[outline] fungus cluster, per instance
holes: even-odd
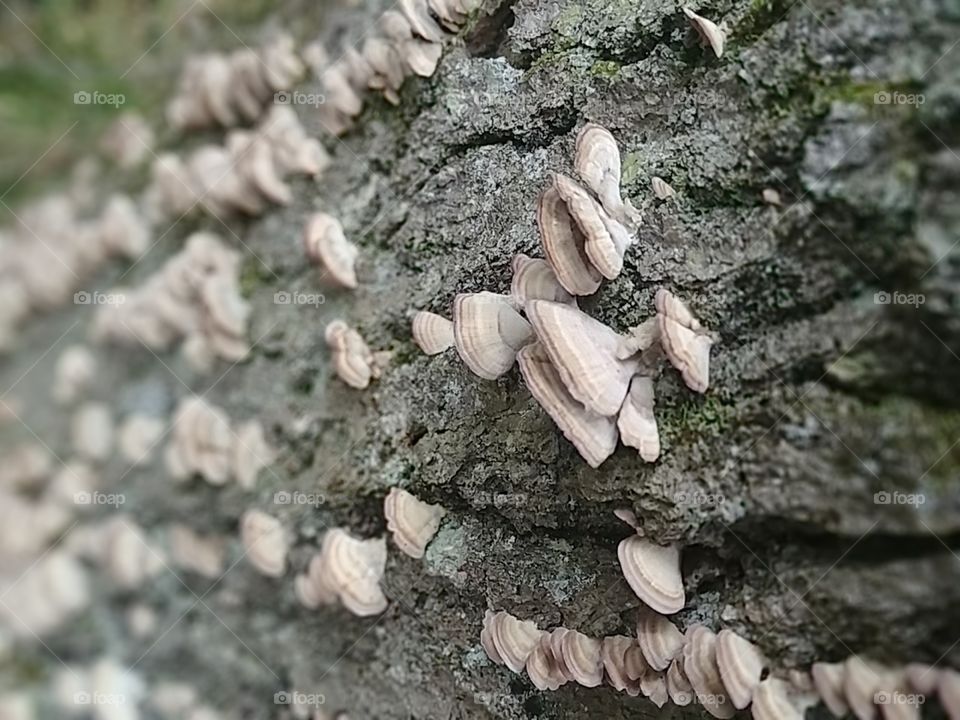
[[[320,551],[310,561],[306,572],[297,576],[294,581],[295,592],[299,601],[307,608],[312,609],[339,601],[352,613],[358,616],[367,616],[379,614],[387,608],[387,600],[380,586],[386,565],[387,551],[385,538],[357,539],[341,528],[334,528],[325,533]]]
[[[885,718],[919,718],[920,702],[894,702],[895,695],[938,696],[949,717],[955,719],[960,708],[960,673],[914,664],[898,671],[869,665],[857,656],[839,664],[814,663],[811,673],[776,670],[752,642],[726,628],[717,633],[700,624],[691,624],[684,633],[663,616],[647,610],[640,613],[636,637],[612,636],[596,639],[564,627],[542,632],[533,621],[522,621],[508,613],[486,611],[479,641],[490,659],[516,673],[525,672],[539,690],[554,690],[571,681],[589,688],[605,684],[633,696],[644,695],[660,708],[668,702],[684,707],[697,702],[714,718],[728,719],[749,707],[753,720],[802,720],[807,709],[822,701],[836,718],[852,713],[860,720],[873,720],[881,715]]]
[[[234,429],[229,418],[223,410],[195,395],[181,400],[174,416],[172,438],[165,451],[165,461],[168,472],[176,480],[184,480],[198,475],[211,485],[221,486],[233,479],[244,489],[253,488],[258,472],[273,462],[273,451],[266,442],[261,425],[253,419]]]
[[[682,579],[679,547],[675,545],[663,546],[652,542],[643,537],[637,532],[620,542],[618,549],[618,558],[625,578],[633,591],[648,606],[656,612],[667,615],[679,612],[685,606],[685,594]],[[638,523],[632,511],[619,510],[617,516],[639,531]]]
[[[108,198],[97,217],[85,218],[86,212],[67,194],[49,196],[21,210],[15,227],[0,230],[0,350],[11,348],[21,327],[32,314],[46,312],[73,300],[76,304],[89,304],[91,295],[82,289],[92,274],[111,258],[137,259],[147,250],[152,229],[132,199],[125,195],[115,194]]]
[[[368,35],[359,51],[348,47],[334,64],[326,64],[326,54],[319,45],[309,46],[308,61],[318,76],[324,90],[325,102],[320,108],[320,120],[330,132],[339,135],[346,131],[363,109],[363,94],[369,90],[379,91],[390,104],[399,105],[399,91],[405,79],[410,76],[431,77],[435,71],[442,53],[442,43],[448,35],[459,31],[471,11],[476,5],[475,0],[400,0],[396,7],[385,11],[379,20],[376,33]]]
[[[390,353],[386,351],[373,352],[359,333],[341,320],[334,320],[325,328],[325,340],[331,351],[333,364],[335,371],[342,381],[353,388],[360,389],[366,388],[372,380],[380,377],[390,358]]]
[[[337,218],[325,213],[315,213],[306,222],[303,235],[303,247],[309,261],[321,267],[325,275],[328,275],[335,284],[353,290],[358,286],[355,267],[358,254],[358,248],[345,237],[342,226]]]
[[[163,267],[135,290],[115,290],[126,299],[120,304],[99,306],[92,330],[94,339],[134,345],[142,344],[154,350],[165,350],[182,340],[182,352],[190,366],[198,372],[210,372],[217,358],[234,363],[247,355],[249,344],[246,338],[250,307],[241,295],[239,285],[240,255],[228,247],[215,235],[199,231],[189,237],[183,250],[165,263]]]
[[[502,376],[517,362],[529,390],[591,467],[598,467],[615,451],[618,440],[637,449],[644,461],[655,462],[660,454],[660,439],[654,412],[654,381],[662,356],[678,369],[688,387],[703,394],[709,385],[709,355],[713,340],[682,301],[661,287],[655,298],[656,314],[623,336],[579,309],[575,298],[596,292],[604,278],[615,279],[622,270],[624,253],[636,241],[630,229],[640,221],[640,213],[620,194],[620,156],[615,140],[606,129],[590,123],[578,133],[574,164],[582,183],[559,173],[538,201],[537,219],[546,260],[519,255],[514,258],[510,294],[486,292],[461,294],[454,299],[452,322],[434,313],[417,312],[412,323],[413,338],[427,354],[437,354],[453,346],[473,373],[488,380]]]
[[[400,550],[411,557],[418,559],[423,557],[427,545],[439,529],[440,523],[446,512],[443,507],[423,502],[407,491],[399,488],[392,488],[384,500],[384,512],[388,529],[392,534],[394,542]]]
[[[329,164],[329,156],[317,139],[308,137],[295,112],[288,106],[275,106],[254,130],[233,130],[228,133],[224,145],[208,144],[196,149],[184,160],[172,153],[161,155],[153,162],[151,183],[146,192],[146,201],[151,212],[159,217],[175,219],[189,213],[198,206],[215,217],[224,218],[239,214],[254,216],[262,214],[270,204],[288,205],[292,200],[292,190],[284,179],[291,174],[317,176]]]
[[[257,570],[268,577],[281,577],[285,572],[290,540],[281,522],[276,518],[262,511],[253,509],[244,514],[240,522],[240,534],[246,557]]]
[[[305,68],[295,49],[293,38],[286,34],[279,34],[273,40],[257,50],[246,48],[228,54],[208,53],[188,58],[183,68],[176,93],[167,106],[166,115],[168,122],[177,130],[192,130],[215,126],[229,127],[256,121],[269,103],[273,102],[276,93],[290,89],[303,76]]]

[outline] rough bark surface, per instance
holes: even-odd
[[[399,109],[372,98],[356,127],[339,142],[324,134],[307,107],[298,109],[308,127],[325,138],[335,162],[320,181],[296,183],[295,203],[252,222],[183,221],[122,282],[141,283],[197,226],[217,231],[245,253],[244,288],[253,307],[253,354],[239,366],[196,377],[176,357],[101,348],[97,395],[121,415],[137,410],[169,413],[186,392],[201,392],[236,418],[261,417],[279,456],[254,491],[169,482],[160,463],[127,473],[119,460],[110,467],[134,517],[152,532],[175,520],[236,537],[238,515],[251,506],[276,514],[296,535],[293,569],[302,569],[326,527],[345,526],[366,537],[383,533],[382,500],[389,487],[401,486],[449,511],[423,562],[390,551],[385,583],[391,606],[382,617],[358,619],[337,608],[306,611],[294,601],[291,579],[266,580],[242,560],[217,583],[164,573],[141,594],[170,629],[151,647],[123,636],[119,621],[131,598],[102,583],[93,610],[47,644],[66,661],[108,652],[133,664],[150,680],[179,679],[196,684],[210,703],[241,718],[277,718],[276,690],[316,691],[357,718],[467,718],[706,717],[702,710],[663,708],[602,688],[543,693],[485,658],[477,637],[487,607],[597,636],[632,632],[639,602],[621,577],[615,549],[627,531],[611,510],[633,506],[647,536],[684,543],[683,568],[688,600],[677,621],[735,628],[786,668],[861,652],[889,662],[921,661],[960,665],[960,495],[960,442],[958,285],[960,92],[957,6],[949,2],[720,0],[700,10],[731,28],[723,59],[703,51],[672,0],[510,0],[486,4],[447,50],[433,79],[407,81]],[[625,191],[645,212],[640,244],[628,253],[624,272],[582,306],[620,331],[648,316],[656,287],[670,287],[716,335],[710,392],[694,397],[671,370],[657,380],[663,459],[650,466],[622,446],[598,471],[587,467],[526,390],[516,370],[495,383],[474,378],[453,353],[428,359],[413,345],[408,328],[411,309],[447,312],[457,291],[506,290],[514,253],[539,254],[534,201],[552,172],[570,169],[575,131],[588,119],[610,128],[623,149]],[[3,369],[4,385],[28,401],[24,420],[66,459],[69,421],[47,398],[57,350],[85,336],[92,310],[81,307],[37,321]],[[298,244],[303,219],[314,208],[334,213],[361,250],[357,292],[328,290],[320,307],[276,304],[275,293],[320,290]],[[392,365],[368,391],[353,391],[331,376],[323,326],[338,316],[357,326],[373,348],[393,351]],[[38,644],[16,655],[13,678],[44,678],[59,664]],[[331,38],[344,26],[354,39],[376,13],[356,8],[326,23]],[[320,506],[273,503],[280,490],[323,494]],[[923,293],[920,307],[877,303],[875,292]],[[877,504],[876,492],[922,493],[921,506]],[[648,183],[661,175],[679,192],[674,201],[654,202]],[[874,102],[882,92],[923,93],[920,106]],[[779,190],[782,208],[761,202],[763,188]]]

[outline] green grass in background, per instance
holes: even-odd
[[[7,8],[0,9],[0,196],[12,208],[26,197],[63,178],[77,159],[93,149],[102,130],[123,110],[136,110],[158,122],[187,52],[196,47],[234,47],[240,45],[233,32],[243,38],[249,28],[259,22],[276,3],[270,0],[44,0],[31,2],[6,0]],[[125,104],[119,109],[105,105],[75,105],[73,97],[77,89],[125,95]],[[33,169],[17,183],[18,178],[33,165]],[[7,215],[7,209],[0,204],[0,214]]]

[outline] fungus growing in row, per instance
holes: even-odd
[[[752,697],[752,704],[751,709],[753,720],[803,720],[807,708],[815,703],[815,698],[805,694],[801,695],[790,682],[776,677],[769,677],[759,683]]]
[[[812,665],[811,670],[814,686],[818,694],[831,713],[836,717],[842,717],[848,714],[850,709],[844,695],[845,667],[843,663],[829,663],[819,662]]]
[[[680,655],[685,641],[683,633],[667,618],[658,613],[647,610],[641,610],[638,621],[637,634],[638,643],[645,659],[653,669],[659,672],[666,670],[671,662]]]
[[[335,320],[327,325],[325,332],[325,340],[332,353],[332,360],[335,371],[342,381],[353,388],[362,389],[368,387],[372,379],[379,378],[389,357],[388,353],[373,353],[358,332],[341,320]]]
[[[717,58],[721,57],[723,53],[725,40],[725,33],[722,28],[710,20],[699,15],[689,8],[684,6],[683,11],[691,25],[697,33],[703,46],[710,46]]]
[[[728,696],[735,708],[742,710],[749,705],[756,689],[760,682],[766,665],[766,661],[756,647],[750,642],[727,628],[718,632],[716,644],[716,656],[718,669]]]
[[[315,608],[322,604],[329,604],[338,600],[352,613],[358,616],[368,616],[382,613],[387,608],[387,600],[380,586],[385,569],[387,554],[385,538],[362,540],[353,537],[343,529],[335,528],[325,533],[320,552],[311,559],[306,574],[295,578],[295,590],[299,600],[308,608]]]
[[[684,381],[690,389],[700,393],[705,393],[709,385],[709,355],[713,341],[682,302],[668,291],[662,288],[657,291],[655,302],[657,310],[658,327],[663,348],[670,362],[681,374]]]
[[[189,58],[185,64],[178,83],[178,91],[167,107],[167,119],[177,130],[197,129],[219,124],[228,127],[243,121],[255,121],[277,92],[290,89],[303,74],[304,68],[294,49],[293,39],[284,33],[258,51],[244,49],[227,56],[211,53]]]
[[[513,278],[511,284],[511,296],[516,304],[521,308],[525,307],[528,301],[540,299],[560,303],[576,305],[576,299],[560,284],[554,271],[547,261],[539,258],[532,258],[524,254],[517,254],[512,261]]]
[[[571,630],[563,636],[561,647],[563,655],[564,664],[571,678],[583,687],[598,687],[603,681],[603,666],[601,658],[601,642],[574,630]]]
[[[535,648],[528,657],[524,668],[534,686],[541,690],[556,690],[569,681],[564,672],[563,668],[555,655],[551,641],[552,633],[542,633]]]
[[[660,200],[666,200],[676,196],[676,192],[673,187],[669,185],[666,181],[658,176],[653,176],[651,179],[651,185],[655,196]]]
[[[533,333],[529,323],[519,314],[512,304],[510,296],[486,292],[460,294],[454,299],[453,318],[455,347],[461,358],[473,373],[484,379],[493,380],[507,372],[513,366],[518,351],[531,342]]]
[[[244,514],[240,522],[240,534],[247,558],[259,572],[269,577],[282,577],[286,569],[286,560],[289,547],[289,539],[281,522],[276,518],[260,510],[251,509]]]
[[[357,285],[355,266],[358,253],[357,247],[346,239],[340,222],[332,216],[325,213],[315,213],[308,220],[304,229],[303,242],[306,255],[311,262],[321,265],[335,283],[346,288],[355,289]]]
[[[624,201],[620,193],[621,171],[621,162],[620,153],[615,140],[610,131],[596,124],[588,123],[579,131],[576,142],[574,161],[574,169],[590,190],[597,195],[604,210],[612,217],[629,227],[636,227],[641,218],[640,213],[628,201]]]
[[[124,458],[135,466],[140,466],[149,463],[155,446],[161,440],[166,424],[158,418],[143,414],[133,414],[124,420],[118,432],[118,445],[120,452]]]
[[[517,355],[521,373],[531,394],[550,416],[564,435],[574,446],[591,467],[597,468],[615,451],[618,433],[615,419],[597,414],[586,408],[571,395],[542,343],[536,342],[523,348]]]
[[[601,642],[601,656],[604,672],[610,685],[617,691],[626,692],[633,697],[640,694],[639,678],[646,674],[646,668],[633,668],[628,666],[628,654],[632,650],[638,649],[635,639],[620,635],[604,637]],[[636,674],[631,674],[632,669]]]
[[[453,322],[437,314],[426,311],[417,311],[413,318],[412,325],[412,333],[414,340],[424,353],[428,355],[434,355],[442,353],[454,346],[455,342]]]
[[[419,559],[424,556],[426,547],[438,530],[442,518],[446,513],[445,509],[439,505],[433,505],[423,502],[407,491],[399,488],[392,488],[385,498],[384,505],[384,512],[388,528],[396,545],[406,554],[413,558]]]
[[[683,650],[683,669],[693,688],[699,701],[710,714],[716,718],[727,719],[733,717],[736,711],[731,702],[727,699],[724,685],[717,666],[716,648],[717,635],[703,625],[695,624],[688,628],[685,637],[685,644]]]
[[[485,614],[483,630],[481,632],[481,642],[491,660],[499,664],[503,664],[516,674],[522,672],[529,657],[536,647],[543,634],[532,621],[522,621],[506,612],[492,613],[488,610]]]

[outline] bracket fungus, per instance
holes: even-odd
[[[653,543],[635,533],[622,541],[618,547],[618,556],[624,576],[634,593],[652,609],[663,614],[673,614],[682,609],[685,603],[685,597],[680,566],[680,551],[676,546],[663,546]]]
[[[622,360],[618,356],[622,338],[610,328],[573,307],[567,305],[540,300],[527,302],[527,314],[538,337],[571,394],[586,407],[599,415],[610,417],[617,415],[627,394],[632,376],[639,368],[636,360]]]
[[[358,616],[368,616],[382,613],[387,608],[387,600],[380,586],[386,564],[387,552],[385,539],[381,537],[364,540],[355,538],[341,528],[333,528],[324,535],[321,551],[311,559],[306,573],[295,578],[295,591],[302,604],[311,609],[323,604],[331,604],[338,599],[352,613]]]
[[[601,656],[601,642],[574,630],[571,630],[563,636],[561,645],[565,667],[574,681],[585,687],[598,687],[603,681],[603,666]]]
[[[754,693],[762,678],[766,663],[762,655],[752,643],[727,628],[718,633],[716,643],[716,656],[718,669],[731,702],[738,709],[742,710],[750,704]]]
[[[186,479],[196,473],[212,485],[224,485],[230,478],[232,437],[229,420],[222,410],[209,404],[200,397],[193,396],[182,399],[174,416],[171,442],[168,446],[165,457],[168,470],[175,479]]]
[[[332,360],[335,371],[342,381],[355,389],[364,389],[369,386],[372,379],[379,378],[389,357],[388,353],[373,353],[359,333],[341,320],[334,320],[325,328],[325,340],[332,353]]]
[[[657,291],[655,302],[657,310],[658,327],[663,348],[670,362],[681,374],[684,381],[690,389],[700,393],[705,393],[709,385],[709,361],[710,351],[713,341],[683,303],[668,291],[662,288]]]
[[[512,261],[513,275],[511,285],[511,296],[516,304],[520,307],[524,307],[528,301],[540,299],[549,301],[576,305],[576,300],[560,283],[553,269],[547,261],[539,258],[532,258],[524,254],[517,254]]]
[[[262,511],[253,509],[246,512],[240,520],[240,533],[246,556],[258,571],[269,577],[281,577],[285,573],[287,555],[289,548],[289,540],[282,524],[278,519]]]
[[[427,545],[439,529],[441,520],[446,512],[441,506],[425,503],[407,491],[399,488],[392,488],[385,498],[384,511],[388,529],[392,534],[394,542],[405,554],[418,559],[423,557]]]
[[[666,181],[658,176],[653,176],[651,179],[651,185],[655,196],[660,200],[666,200],[676,196],[676,192],[673,187],[669,185]]]
[[[844,684],[845,668],[843,663],[833,663],[817,662],[812,665],[811,671],[814,687],[828,709],[836,717],[842,717],[848,714],[850,709],[844,695]]]
[[[530,325],[513,306],[510,296],[502,295],[484,291],[479,293],[460,294],[454,299],[453,314],[454,339],[457,352],[473,373],[484,379],[493,380],[507,372],[516,360],[517,352],[532,340],[533,333]]]
[[[346,239],[340,222],[331,215],[324,213],[315,213],[307,221],[303,237],[303,244],[307,256],[311,261],[322,265],[325,270],[338,285],[352,289],[357,287],[355,267],[358,251],[357,247]]]
[[[616,279],[622,270],[625,252],[636,240],[622,223],[609,215],[587,190],[570,178],[562,174],[555,174],[554,179],[554,188],[566,204],[570,215],[578,226],[584,238],[584,250],[590,262],[603,277],[610,280]]]
[[[579,132],[576,140],[574,160],[574,169],[590,190],[596,194],[604,210],[611,216],[620,222],[630,227],[635,227],[641,219],[639,212],[627,201],[622,198],[620,190],[621,174],[621,161],[619,149],[613,136],[608,129],[593,123],[588,123]]]
[[[517,354],[521,373],[532,395],[554,421],[564,435],[577,449],[590,466],[596,468],[615,451],[617,440],[617,427],[614,419],[597,414],[583,406],[570,393],[542,343],[538,342],[526,346]]]
[[[215,125],[232,126],[242,122],[256,120],[277,92],[290,89],[304,73],[304,67],[294,50],[293,38],[281,33],[273,41],[256,51],[246,48],[226,56],[214,53],[190,57],[185,64],[179,80],[177,93],[167,106],[167,121],[179,130],[198,129]]]
[[[719,59],[722,55],[724,50],[725,38],[725,33],[723,29],[712,21],[699,15],[688,7],[684,7],[683,11],[692,26],[699,36],[702,45],[710,47]]]
[[[485,615],[483,629],[481,633],[481,643],[492,661],[505,665],[516,674],[522,672],[529,657],[537,646],[543,633],[532,621],[522,621],[506,612],[492,613],[488,610]]]
[[[693,688],[699,701],[713,717],[724,719],[732,718],[735,713],[735,708],[726,696],[726,691],[717,664],[716,651],[717,635],[703,625],[692,625],[687,631],[685,636],[686,640],[683,651],[683,669]]]
[[[452,321],[432,312],[424,311],[417,311],[414,316],[412,322],[412,333],[414,340],[424,353],[428,355],[434,355],[442,353],[454,346],[455,342],[454,330]]]
[[[652,378],[637,374],[631,381],[629,390],[617,418],[617,424],[622,442],[626,445],[637,449],[642,459],[647,462],[655,462],[659,457],[661,448],[658,428],[654,412],[654,391]]]
[[[562,197],[552,184],[538,197],[537,218],[543,251],[561,286],[573,296],[591,295],[600,287],[603,277],[591,263],[585,249],[585,237],[573,220]]]
[[[655,671],[661,672],[667,669],[671,662],[681,653],[685,640],[683,633],[667,618],[660,614],[649,610],[641,610],[638,621],[637,630],[637,639],[645,660]]]

